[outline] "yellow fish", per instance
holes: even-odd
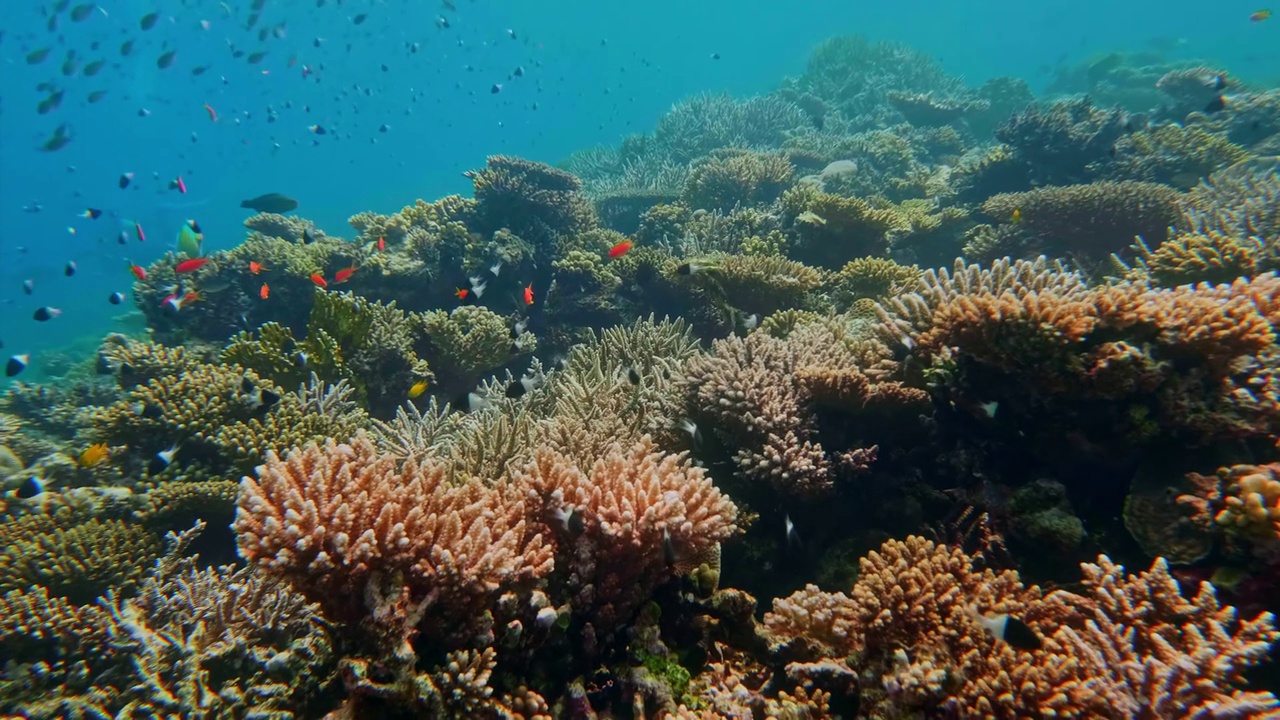
[[[1014,209],[1012,213],[1011,222],[1014,224],[1018,224],[1022,222],[1022,215],[1019,209]]]
[[[428,382],[425,380],[420,380],[413,385],[409,390],[408,397],[412,399],[420,396],[428,389]]]
[[[79,465],[86,468],[95,466],[109,458],[110,455],[107,444],[103,443],[89,446],[80,455],[78,461]]]

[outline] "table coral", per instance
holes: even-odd
[[[1098,261],[1115,252],[1126,252],[1137,235],[1155,247],[1166,239],[1169,227],[1179,216],[1179,194],[1173,189],[1158,183],[1127,182],[1102,182],[1062,187],[1047,187],[1022,193],[1002,194],[988,198],[982,205],[984,214],[1001,224],[997,230],[1004,235],[998,251],[1018,257],[1032,257],[1042,254],[1058,257],[1075,256]]]

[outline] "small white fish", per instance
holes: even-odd
[[[991,401],[989,402],[978,404],[979,409],[989,418],[994,418],[999,408],[999,403],[996,401]]]
[[[495,278],[498,277],[503,266],[503,262],[504,261],[500,260],[493,265],[489,267],[489,271]]]
[[[745,330],[749,332],[758,327],[760,320],[759,314],[755,313],[747,316],[743,319],[743,326]]]
[[[487,285],[487,283],[482,276],[474,276],[469,278],[472,292],[476,298],[482,297]]]
[[[802,543],[796,527],[788,514],[784,514],[784,518],[786,539],[789,546],[800,547]]]

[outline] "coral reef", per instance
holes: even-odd
[[[913,536],[904,541],[891,541],[862,560],[859,578],[849,593],[824,593],[812,586],[776,602],[764,621],[775,643],[784,645],[791,663],[837,663],[851,657],[864,678],[857,717],[883,717],[887,713],[942,707],[962,717],[1031,718],[1049,712],[1102,717],[1191,717],[1214,710],[1252,717],[1280,706],[1272,693],[1244,690],[1244,672],[1258,663],[1278,634],[1270,612],[1249,620],[1237,619],[1234,608],[1219,605],[1212,585],[1204,582],[1194,596],[1186,599],[1161,559],[1149,571],[1131,576],[1103,555],[1096,564],[1082,564],[1085,595],[1023,586],[1016,572],[976,571],[966,554]],[[1035,639],[1034,648],[1013,642],[1007,623],[1019,622]],[[1010,642],[991,636],[992,618],[1001,619],[1000,631]]]
[[[994,246],[965,248],[978,260],[989,260],[1006,255],[1029,258],[1044,254],[1054,257],[1071,257],[1082,263],[1097,262],[1114,253],[1126,251],[1139,236],[1150,246],[1157,246],[1166,239],[1169,227],[1179,216],[1179,195],[1174,189],[1159,184],[1127,181],[1118,183],[1102,182],[1062,187],[1049,187],[1021,193],[995,195],[983,202],[982,211],[998,223]]]
[[[256,214],[194,264],[191,243],[134,269],[128,336],[62,320],[35,328],[78,333],[68,345],[14,356],[0,404],[0,714],[7,717],[426,718],[1083,718],[1280,717],[1271,652],[1280,588],[1280,91],[1195,58],[1173,37],[1042,67],[1042,83],[1001,76],[972,87],[911,47],[853,36],[821,42],[799,74],[752,98],[708,93],[680,99],[649,128],[550,164],[498,154],[466,174],[472,192],[351,215],[346,239],[299,215]],[[522,91],[550,92],[543,61],[529,58],[494,103],[516,110]],[[521,37],[508,52],[556,50]],[[660,71],[639,55],[626,76]],[[632,51],[601,42],[601,58]],[[47,292],[37,271],[26,295]],[[4,340],[25,353],[22,330]]]

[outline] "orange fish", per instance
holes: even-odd
[[[175,267],[175,273],[186,273],[193,272],[201,268],[208,262],[208,258],[193,258],[178,263]]]
[[[265,300],[269,298],[270,292],[269,286],[266,282],[261,287],[259,295],[261,299]]]
[[[318,287],[323,289],[329,287],[327,282],[321,273],[315,272],[310,277],[311,281]]]
[[[142,267],[134,264],[130,264],[129,269],[139,281],[145,281],[147,278],[147,271]]]
[[[203,106],[206,111],[210,117],[211,121],[216,123],[218,120],[218,116],[214,108],[207,103],[206,102]]]
[[[105,443],[99,444],[91,445],[82,452],[78,459],[79,465],[86,468],[95,466],[108,459],[110,455],[108,447]]]
[[[1251,14],[1250,17],[1251,22],[1257,23],[1269,19],[1273,13],[1271,9],[1262,9]]]
[[[634,245],[633,241],[629,239],[620,242],[611,248],[608,252],[608,257],[612,259],[621,257],[631,250]]]
[[[349,280],[351,276],[355,273],[357,269],[355,266],[351,266],[336,272],[334,278],[334,284],[339,284],[344,283]]]
[[[260,273],[263,270],[268,269],[263,265],[256,261],[250,261],[248,266],[251,273],[255,275]]]
[[[524,290],[524,300],[527,305],[532,305],[534,302],[534,293],[531,282]]]
[[[465,288],[458,288],[455,293],[456,297],[461,301],[465,301],[469,295],[469,290]]]
[[[384,251],[386,246],[385,240],[385,236],[380,236],[377,243],[377,249],[380,251]]]

